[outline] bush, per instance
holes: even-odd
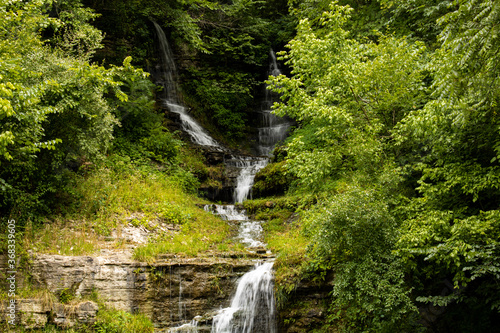
[[[255,177],[255,182],[252,188],[252,195],[254,198],[284,194],[288,189],[293,180],[293,176],[286,173],[286,161],[281,161],[281,162],[269,164],[258,172]]]
[[[154,327],[150,319],[143,314],[131,314],[125,311],[103,308],[98,311],[97,321],[94,325],[95,331],[99,333],[141,333],[154,332]]]

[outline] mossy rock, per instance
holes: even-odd
[[[285,173],[286,169],[286,161],[280,161],[282,162],[268,164],[265,168],[261,169],[256,175],[254,184],[252,190],[252,194],[254,198],[270,196],[280,195],[284,194],[289,187],[293,180],[293,177]]]

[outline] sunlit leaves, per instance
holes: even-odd
[[[114,128],[118,123],[112,108],[119,103],[126,103],[128,99],[127,91],[122,91],[123,81],[146,80],[145,73],[130,66],[130,58],[124,62],[124,68],[118,67],[107,68],[86,62],[98,46],[103,35],[87,22],[96,16],[89,9],[84,9],[78,1],[63,1],[57,2],[60,19],[52,19],[47,16],[53,5],[52,1],[2,1],[0,5],[0,120],[0,182],[2,190],[0,209],[7,214],[15,205],[24,205],[25,209],[18,209],[17,213],[35,217],[39,209],[47,212],[46,202],[53,200],[53,194],[63,189],[69,168],[76,169],[84,162],[96,162],[103,158],[111,144]],[[49,36],[58,29],[59,34],[49,42],[42,39],[42,35]]]
[[[291,75],[269,78],[274,90],[282,94],[282,102],[275,105],[276,114],[294,117],[299,127],[288,141],[287,171],[297,177],[296,187],[329,194],[330,198],[306,215],[312,269],[333,268],[337,275],[339,320],[343,314],[359,324],[377,302],[376,297],[361,301],[363,292],[370,295],[371,275],[352,272],[360,267],[370,267],[370,259],[400,276],[403,269],[410,273],[418,301],[445,305],[451,302],[468,302],[475,297],[487,296],[488,306],[497,309],[499,305],[498,295],[499,262],[498,203],[500,199],[500,130],[498,114],[500,78],[499,37],[500,5],[499,1],[479,0],[453,1],[427,0],[397,1],[381,1],[390,14],[410,14],[410,18],[392,17],[389,22],[395,27],[409,19],[411,38],[398,36],[399,30],[393,35],[372,34],[376,42],[348,34],[345,29],[350,10],[335,3],[325,14],[325,3],[320,1],[317,8],[309,8],[313,1],[293,2],[301,19],[295,36],[281,56],[291,68]],[[352,191],[353,184],[370,188],[383,179],[395,192],[378,186],[374,192],[388,201],[373,207],[358,192]],[[456,286],[449,298],[434,294],[435,283],[447,278]],[[399,171],[404,169],[405,185],[396,185]],[[400,264],[389,268],[386,261],[391,255]],[[385,229],[398,240],[379,233]],[[400,163],[401,170],[390,163],[392,159]],[[367,257],[378,250],[384,255]],[[409,197],[397,196],[398,191]]]
[[[361,42],[348,38],[348,32],[343,29],[352,9],[333,3],[330,8],[314,21],[304,18],[299,22],[297,35],[288,45],[289,51],[281,53],[281,57],[291,68],[292,77],[281,76],[269,78],[273,90],[281,94],[282,102],[275,105],[277,115],[288,115],[298,121],[301,128],[287,146],[290,159],[289,170],[311,187],[319,188],[326,179],[343,169],[354,170],[378,164],[383,150],[382,140],[397,123],[426,100],[426,89],[422,81],[425,74],[425,48],[422,43],[411,43],[404,38],[380,36],[378,43],[367,41]]]
[[[59,24],[55,27],[56,33],[54,43],[57,47],[62,49],[67,53],[84,60],[90,60],[90,57],[94,54],[97,49],[102,48],[101,42],[104,37],[101,31],[89,23],[99,16],[90,9],[85,7],[78,1],[60,0],[54,3],[55,10],[57,14]]]
[[[429,210],[406,222],[402,231],[402,235],[398,241],[399,255],[406,260],[412,261],[420,257],[432,265],[439,265],[440,269],[453,274],[453,280],[456,287],[465,286],[471,281],[480,277],[499,278],[498,269],[500,262],[498,258],[498,240],[500,236],[499,230],[500,216],[498,211],[481,212],[477,215],[464,218],[452,212],[434,211]],[[432,268],[421,268],[422,271],[427,270],[432,273]],[[435,269],[434,273],[439,273]]]
[[[306,233],[312,239],[308,249],[309,257],[309,270],[316,271],[330,269],[334,271],[331,311],[339,313],[329,318],[339,327],[347,320],[347,325],[354,325],[365,330],[375,330],[392,325],[401,326],[407,316],[415,310],[409,296],[409,290],[405,285],[401,261],[391,253],[397,232],[397,225],[389,210],[384,198],[379,196],[376,191],[363,189],[353,186],[327,200],[305,214]]]
[[[499,219],[498,202],[500,195],[498,159],[499,123],[497,112],[499,98],[498,29],[500,5],[495,1],[471,1],[460,2],[438,21],[443,29],[440,35],[441,48],[435,52],[427,67],[433,74],[432,99],[422,109],[412,112],[397,126],[396,139],[401,144],[409,143],[421,151],[420,163],[412,166],[420,175],[417,189],[421,196],[411,200],[410,205],[417,208],[404,223],[398,246],[401,255],[420,277],[420,282],[439,276],[447,276],[455,286],[455,293],[451,297],[435,296],[428,290],[420,291],[424,296],[417,298],[422,301],[445,305],[452,301],[469,301],[466,297],[462,297],[460,288],[472,285],[479,280],[482,286],[474,290],[484,296],[498,294],[498,270],[500,263],[498,223]],[[499,297],[487,296],[488,306],[498,309]]]

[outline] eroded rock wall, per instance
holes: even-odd
[[[89,295],[94,291],[110,306],[133,313],[140,312],[151,318],[156,327],[160,328],[177,326],[197,316],[203,316],[228,304],[238,278],[253,267],[254,261],[248,259],[228,258],[195,258],[191,259],[165,258],[154,263],[136,262],[123,255],[116,254],[104,256],[80,256],[38,255],[32,259],[30,266],[31,283],[35,288],[46,289],[57,295],[64,294],[83,297]],[[33,312],[37,315],[49,312],[34,306],[38,310]],[[40,322],[45,322],[41,317]]]
[[[306,333],[320,328],[325,324],[328,305],[328,294],[332,289],[332,285],[328,283],[321,285],[317,285],[303,280],[297,287],[297,288],[289,297],[287,301],[278,311],[278,331],[281,333]]]

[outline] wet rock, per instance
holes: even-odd
[[[315,329],[319,329],[325,322],[325,315],[328,304],[324,301],[328,299],[328,295],[333,286],[329,283],[321,285],[317,285],[303,281],[298,286],[295,292],[279,312],[279,321],[278,319],[279,332],[288,333],[302,333],[309,332]],[[326,281],[332,281],[328,277]]]
[[[52,322],[58,326],[64,328],[72,327],[78,324],[87,324],[87,325],[95,323],[96,319],[96,315],[98,310],[98,305],[91,301],[85,301],[76,305],[70,305],[56,304],[53,309]]]

